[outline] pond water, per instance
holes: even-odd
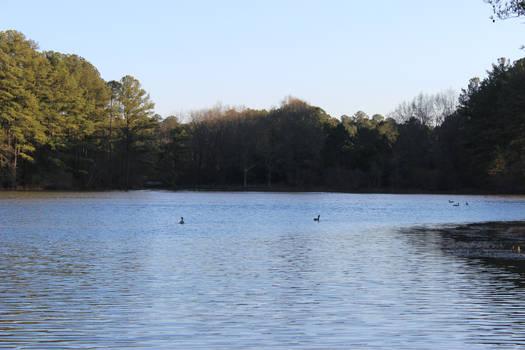
[[[521,281],[524,274],[519,268],[451,255],[441,248],[439,233],[414,228],[481,222],[525,219],[525,197],[306,193],[259,193],[135,191],[131,192],[0,192],[0,348],[41,349],[89,348],[222,349],[256,349],[443,348],[509,348],[525,345],[525,287]],[[455,208],[448,200],[460,202]],[[320,213],[320,222],[312,221]],[[178,225],[181,216],[186,224]]]

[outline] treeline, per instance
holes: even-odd
[[[36,44],[17,31],[0,31],[0,187],[87,188],[127,188],[139,184],[139,178],[147,176],[155,161],[156,149],[155,133],[159,128],[160,117],[153,114],[153,104],[136,79],[127,75],[119,81],[104,82],[95,67],[81,57],[53,52],[38,52]]]
[[[413,101],[403,103],[387,117],[380,115],[369,116],[360,111],[351,116],[332,118],[320,108],[290,97],[278,107],[268,110],[217,107],[192,113],[188,121],[183,122],[173,115],[164,119],[153,113],[153,103],[136,78],[127,75],[119,81],[104,82],[95,67],[81,57],[53,52],[38,52],[37,45],[15,30],[0,33],[0,188],[124,189],[154,186],[169,188],[286,188],[353,191],[478,191],[525,192],[525,59],[512,63],[502,59],[495,65],[484,80],[473,78],[458,99],[450,93],[417,96]]]

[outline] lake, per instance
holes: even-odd
[[[220,349],[334,349],[509,348],[525,345],[525,287],[521,281],[525,272],[516,267],[453,255],[442,249],[440,234],[420,228],[490,221],[525,220],[525,196],[393,195],[371,194],[132,191],[123,192],[0,192],[0,348],[39,349],[89,348]],[[460,202],[455,208],[448,200]],[[186,224],[177,224],[182,216]],[[320,214],[320,222],[312,221]]]

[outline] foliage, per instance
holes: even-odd
[[[143,173],[145,169],[152,166],[152,160],[147,156],[155,149],[153,137],[160,118],[154,114],[153,109],[154,105],[146,91],[141,86],[138,80],[129,75],[123,77],[116,86],[114,83],[115,102],[112,107],[118,132],[118,147],[121,157],[119,183],[119,187],[126,189],[134,187],[136,183],[141,181],[136,175]]]
[[[220,106],[192,112],[190,122],[183,123],[176,115],[163,119],[153,112],[154,104],[137,79],[126,75],[118,81],[105,82],[94,66],[79,56],[50,51],[38,52],[36,44],[15,31],[0,32],[0,187],[9,188],[20,186],[52,188],[99,188],[126,189],[153,186],[172,188],[205,187],[217,188],[238,187],[317,189],[355,191],[455,191],[467,189],[482,191],[525,192],[525,59],[512,63],[502,58],[492,68],[485,79],[473,78],[458,98],[448,91],[432,95],[420,94],[410,101],[401,103],[388,117],[358,111],[352,115],[333,118],[320,108],[293,97],[286,98],[279,106],[268,111]]]
[[[33,153],[38,145],[45,143],[46,138],[38,111],[38,103],[36,95],[35,75],[36,69],[40,65],[35,43],[25,39],[24,35],[15,31],[0,32],[0,125],[2,130],[0,138],[0,166],[2,170],[1,176],[4,186],[15,186],[20,159],[33,160]]]
[[[492,6],[493,10],[494,16],[492,16],[493,21],[495,21],[495,18],[504,19],[515,17],[519,17],[525,15],[525,1],[521,0],[483,0]]]
[[[523,191],[525,176],[524,148],[525,122],[525,60],[521,59],[512,64],[507,60],[502,58],[493,66],[486,79],[471,81],[469,88],[463,91],[461,98],[461,104],[456,117],[462,120],[463,126],[460,137],[463,142],[465,164],[463,169],[465,175],[478,187],[491,187],[506,191]]]

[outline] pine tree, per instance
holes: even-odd
[[[15,31],[0,32],[0,164],[2,184],[8,187],[17,186],[17,171],[20,159],[33,160],[32,153],[38,144],[44,143],[46,138],[43,127],[39,119],[38,99],[35,95],[36,85],[36,73],[41,57],[36,50],[37,46],[34,42],[27,40],[22,33]]]

